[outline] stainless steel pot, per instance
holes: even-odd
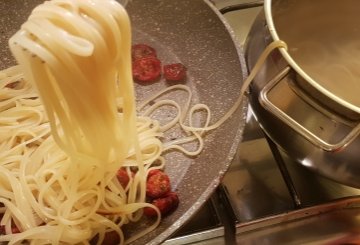
[[[246,45],[246,60],[249,70],[253,69],[256,62],[263,51],[272,41],[282,40],[287,43],[289,49],[281,48],[271,53],[251,85],[250,102],[258,120],[265,131],[275,142],[293,158],[305,166],[329,178],[354,187],[360,187],[360,166],[358,150],[360,146],[359,132],[360,128],[360,97],[357,93],[360,89],[360,75],[357,71],[360,66],[360,54],[358,43],[360,39],[360,32],[357,22],[357,11],[360,7],[360,2],[353,0],[342,1],[330,0],[313,1],[309,0],[265,0],[264,9],[257,18],[250,32]]]

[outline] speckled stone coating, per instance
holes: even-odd
[[[205,103],[212,111],[213,123],[229,110],[238,97],[245,72],[244,60],[230,27],[226,24],[224,19],[207,0],[130,0],[127,9],[132,21],[134,43],[146,43],[155,47],[163,64],[177,62],[182,62],[188,69],[188,78],[186,83],[190,86],[194,94],[194,103]],[[167,238],[186,222],[205,202],[213,192],[220,182],[229,165],[241,139],[245,122],[246,102],[244,102],[230,119],[225,122],[221,127],[206,134],[205,139],[205,148],[200,155],[191,158],[177,152],[170,152],[165,154],[167,162],[166,171],[170,176],[174,190],[178,192],[180,200],[180,205],[176,211],[163,219],[159,227],[149,234],[134,242],[134,244],[159,244]],[[34,6],[43,1],[33,0],[2,0],[0,4],[1,46],[0,69],[15,64],[7,48],[7,40],[20,26],[25,20]],[[148,86],[136,84],[137,101],[140,101],[163,88],[170,85],[165,81],[161,80]],[[141,228],[142,224],[137,224],[132,227],[128,227],[128,234]],[[170,117],[174,112],[160,112],[157,117]],[[182,102],[181,94],[175,94],[169,96]],[[175,129],[168,137],[175,137],[181,134]],[[189,144],[189,148],[197,146]],[[200,117],[196,122],[202,122]]]
[[[15,64],[17,64],[12,56],[8,46],[8,39],[19,29],[21,25],[27,18],[33,8],[40,3],[44,1],[34,0],[1,0],[0,3],[0,69],[3,69]]]

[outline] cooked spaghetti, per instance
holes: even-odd
[[[130,50],[131,41],[129,17],[123,7],[115,1],[109,0],[53,0],[36,7],[29,18],[9,41],[10,48],[20,65],[1,72],[0,93],[0,201],[3,205],[0,209],[2,216],[0,225],[4,227],[6,235],[0,236],[0,242],[8,241],[10,245],[23,241],[35,244],[49,243],[54,244],[65,243],[69,244],[86,243],[96,236],[100,244],[106,232],[116,231],[123,244],[124,238],[121,228],[126,223],[139,220],[142,214],[142,208],[149,206],[155,207],[145,202],[145,184],[147,174],[155,160],[161,160],[162,144],[158,138],[161,134],[158,123],[147,117],[140,117],[136,115],[131,69]],[[136,172],[127,186],[123,187],[114,176],[120,167],[136,167]],[[152,229],[159,223],[160,214],[154,224],[128,240],[133,240]],[[12,234],[13,225],[19,229],[20,233]],[[156,168],[162,168],[162,161],[157,161]]]

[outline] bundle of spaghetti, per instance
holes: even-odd
[[[0,202],[1,226],[5,227],[6,235],[0,236],[0,241],[15,244],[26,241],[32,244],[69,244],[86,243],[96,236],[98,243],[102,242],[106,232],[115,231],[120,238],[120,243],[124,243],[124,235],[121,228],[126,223],[139,220],[142,215],[142,208],[152,205],[145,202],[146,188],[146,177],[154,162],[157,161],[156,169],[163,167],[162,144],[159,138],[162,134],[158,122],[146,117],[140,117],[136,115],[131,69],[131,38],[129,17],[123,7],[114,0],[52,0],[35,8],[29,18],[9,41],[10,48],[20,65],[0,72]],[[117,170],[123,167],[127,169],[131,178],[128,186],[122,186],[115,177]],[[158,225],[160,218],[158,214],[158,219],[145,230],[128,239],[129,242],[151,230]],[[136,167],[137,171],[132,177],[130,167]],[[21,232],[12,234],[14,224]]]

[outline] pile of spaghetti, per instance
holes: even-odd
[[[18,32],[9,40],[10,48],[19,65],[0,71],[0,226],[4,231],[0,238],[0,243],[18,244],[25,241],[30,244],[86,244],[95,239],[100,245],[108,232],[116,232],[121,244],[125,242],[122,226],[137,221],[142,217],[144,207],[153,208],[157,214],[154,224],[125,240],[130,242],[150,231],[159,224],[161,215],[156,207],[146,202],[146,179],[150,170],[164,168],[164,160],[161,154],[166,148],[159,139],[165,129],[158,122],[145,115],[139,117],[136,112],[131,66],[131,32],[129,18],[124,8],[114,0],[52,0],[37,6]],[[126,170],[131,179],[124,187],[115,176],[119,169]],[[183,142],[199,138],[199,133],[195,134]],[[169,124],[174,124],[183,117],[179,116]],[[180,85],[179,89],[188,90]]]

